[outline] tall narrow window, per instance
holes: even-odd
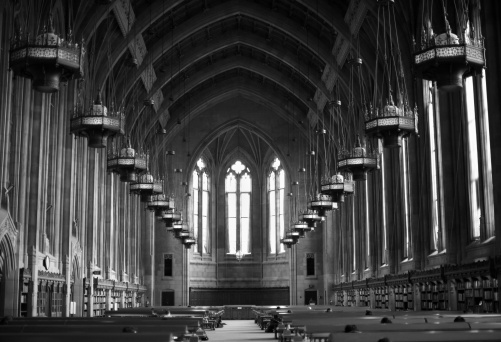
[[[409,185],[408,162],[408,140],[404,139],[402,143],[402,149],[401,147],[402,155],[401,159],[402,163],[402,182],[403,192],[404,220],[404,258],[409,259],[412,257],[411,252],[410,222],[409,194]]]
[[[383,266],[387,266],[387,238],[388,240],[387,231],[386,208],[386,197],[385,171],[384,155],[381,155],[381,176],[382,182],[381,180],[382,188],[382,225],[382,260]]]
[[[370,237],[370,228],[369,207],[369,188],[368,183],[369,183],[368,179],[365,183],[365,216],[366,220],[365,225],[365,237],[366,259],[366,268],[369,268],[370,262],[370,245],[369,241]]]
[[[468,142],[469,170],[469,183],[471,223],[471,237],[474,241],[480,239],[481,196],[480,187],[479,164],[477,145],[477,135],[476,124],[474,87],[473,82],[473,77],[469,77],[465,79],[466,110]]]
[[[235,254],[239,251],[244,254],[250,254],[250,232],[251,196],[252,182],[249,168],[244,165],[240,161],[236,161],[227,171],[225,182],[226,201],[227,245],[228,254]]]
[[[203,159],[199,159],[192,174],[192,180],[193,194],[192,198],[193,202],[193,225],[194,235],[197,241],[195,252],[206,254],[210,253],[210,241],[209,226],[208,222],[209,218],[209,177],[206,169],[206,165]]]
[[[436,119],[435,102],[435,89],[432,82],[429,82],[428,113],[428,118],[430,149],[430,166],[432,193],[431,213],[432,215],[432,249],[435,251],[442,251],[444,240],[443,242],[441,231],[441,223],[439,195],[440,186],[439,185],[439,153],[437,141],[437,135],[439,131]]]
[[[280,239],[284,237],[285,227],[284,209],[285,197],[285,172],[282,167],[279,159],[275,158],[271,165],[271,169],[268,178],[268,197],[269,219],[269,238],[270,252],[271,254],[284,253],[285,249],[283,244],[279,243]]]
[[[307,253],[306,258],[306,276],[315,276],[315,254],[313,253]]]
[[[171,254],[164,254],[164,276],[168,277],[172,277],[173,273],[172,271],[173,269],[173,255]]]

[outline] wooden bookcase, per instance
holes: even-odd
[[[395,287],[395,309],[398,310],[413,310],[414,306],[414,301],[413,296],[412,285],[400,285]]]
[[[375,294],[375,308],[387,309],[389,306],[388,290],[386,286],[376,288],[374,292]]]
[[[29,280],[26,280],[22,279],[22,281],[20,285],[20,294],[19,303],[20,301],[19,310],[19,316],[22,317],[28,317],[29,304],[30,287]]]
[[[356,306],[356,291],[353,289],[349,290],[347,290],[347,306]]]
[[[447,283],[440,281],[433,281],[420,284],[421,298],[421,310],[448,310],[448,298]]]
[[[498,280],[494,278],[490,279],[486,279],[482,280],[482,284],[484,297],[484,312],[493,313],[499,313],[499,289]]]
[[[344,306],[344,291],[340,290],[336,292],[336,306]]]
[[[93,301],[93,316],[95,317],[104,316],[104,311],[105,313],[106,309],[107,291],[109,291],[102,288],[98,288],[94,290]]]
[[[369,307],[370,305],[370,289],[368,288],[361,288],[363,289],[359,289],[359,295],[360,299],[359,302],[359,306],[364,307]]]

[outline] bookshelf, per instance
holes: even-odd
[[[106,311],[106,306],[107,290],[106,290],[102,288],[98,288],[94,290],[93,301],[93,316],[95,317],[104,316],[104,312]]]
[[[359,302],[359,306],[365,307],[369,307],[370,305],[370,292],[369,288],[364,288],[359,290],[359,295],[360,299]]]
[[[84,317],[88,317],[89,315],[88,307],[90,292],[89,286],[84,279],[84,285],[83,283],[84,292],[83,301],[84,299],[83,306],[83,315]]]
[[[353,290],[347,290],[347,306],[356,306],[356,297],[355,290],[351,289]]]
[[[395,309],[398,310],[412,310],[414,309],[412,285],[400,285],[395,287]]]
[[[121,303],[122,291],[114,290],[110,290],[111,292],[111,310],[115,310],[121,308]]]
[[[375,294],[375,308],[378,308],[385,309],[389,308],[388,293],[387,288],[388,287],[384,286],[382,287],[376,288],[374,292]]]
[[[128,308],[133,308],[134,306],[134,292],[132,291],[126,291],[125,303],[125,307]]]
[[[420,284],[421,298],[421,310],[448,310],[448,297],[447,284],[441,281],[433,282],[428,282]]]
[[[30,291],[29,290],[29,281],[25,280],[23,280],[20,287],[20,297],[19,316],[22,317],[28,317],[28,312],[29,308],[28,304]]]
[[[341,290],[336,292],[336,306],[344,306],[344,291]]]
[[[50,309],[51,317],[62,317],[63,305],[63,297],[62,284],[58,284],[53,286],[52,292],[50,294],[51,299],[50,302],[51,302]]]
[[[499,290],[498,279],[492,278],[494,279],[486,279],[482,280],[482,284],[484,297],[484,311],[490,313],[499,313]]]
[[[47,304],[47,287],[45,283],[40,282],[38,286],[37,301],[37,316],[40,317],[47,317],[47,310],[46,312]]]

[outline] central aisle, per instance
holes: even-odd
[[[218,328],[214,331],[210,330],[206,330],[206,333],[209,338],[209,342],[229,341],[233,342],[237,341],[241,342],[252,341],[274,341],[274,333],[266,333],[257,326],[254,322],[254,320],[223,320],[225,324],[223,328]]]

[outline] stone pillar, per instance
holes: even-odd
[[[93,276],[92,272],[94,267],[93,263],[90,261],[88,262],[87,271],[88,286],[87,297],[87,317],[93,317],[94,303],[94,291]]]
[[[64,302],[62,316],[65,317],[70,317],[71,289],[71,272],[69,256],[67,255],[66,254],[65,261],[63,267],[63,272],[65,276],[65,281]]]
[[[30,262],[30,266],[32,274],[31,282],[30,286],[32,291],[31,290],[30,302],[28,307],[32,310],[28,309],[28,317],[37,317],[37,309],[38,287],[38,273],[37,256],[38,254],[36,249],[33,245],[29,258]]]

